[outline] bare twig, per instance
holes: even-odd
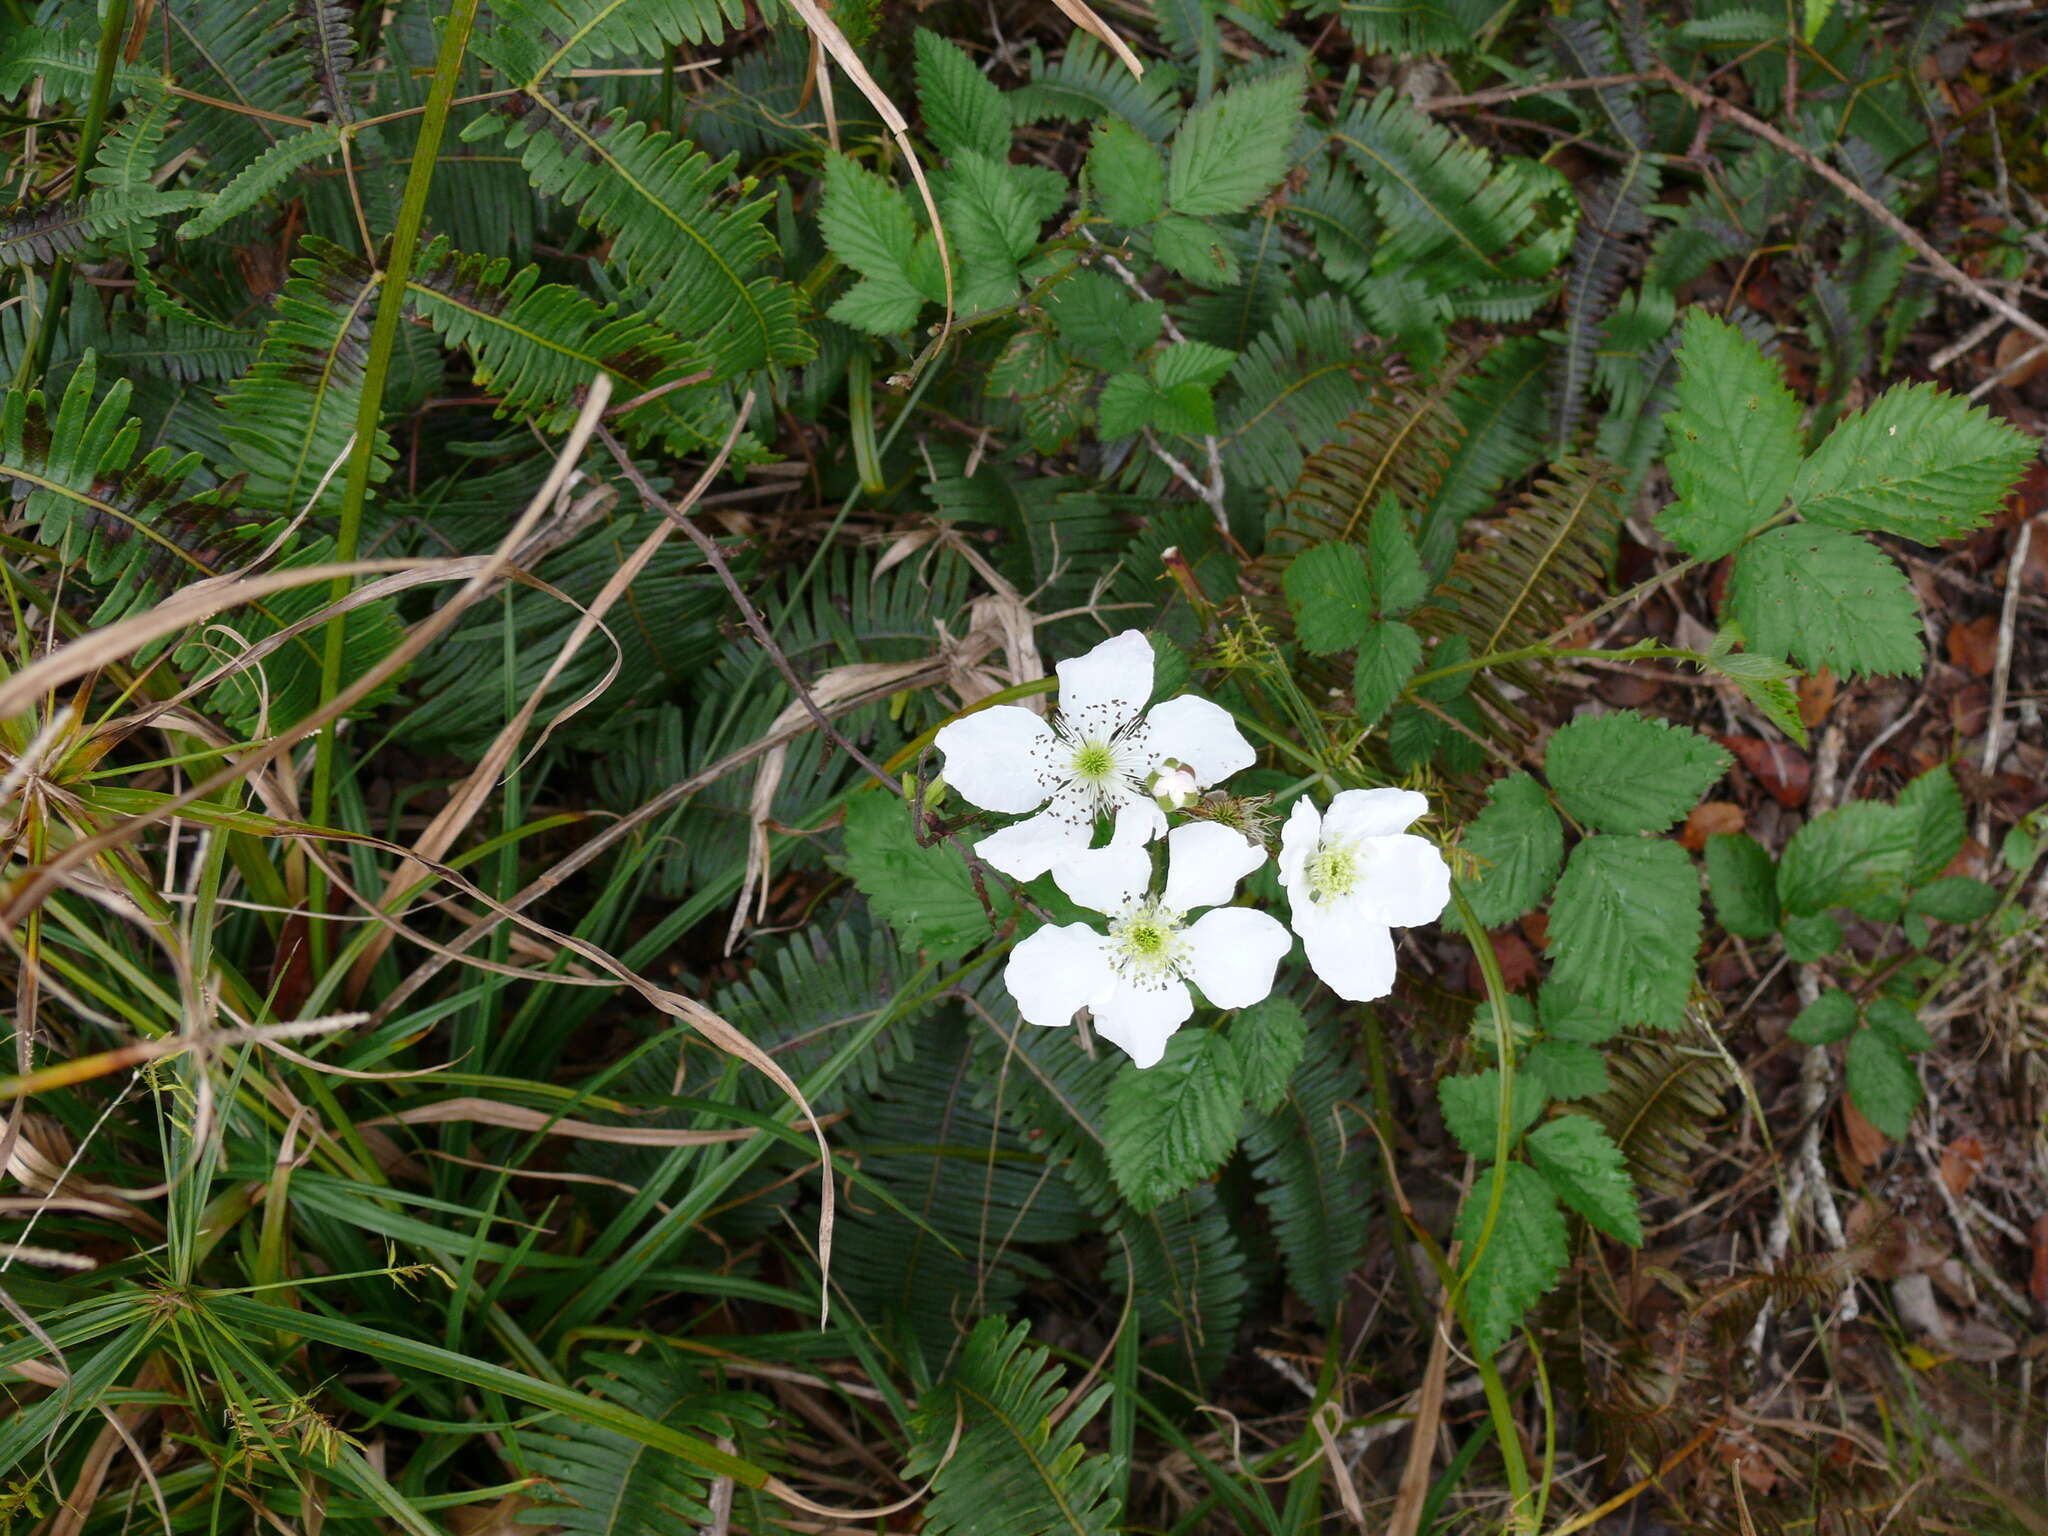
[[[2009,557],[2007,578],[2002,605],[1993,685],[1982,765],[1987,774],[1995,772],[2003,744],[2003,728],[2014,646],[2016,613],[2022,576],[2028,558],[2034,522],[2030,519],[2022,525]]]

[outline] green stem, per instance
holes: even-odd
[[[1650,659],[1675,659],[1703,665],[1705,659],[1699,653],[1646,641],[1618,649],[1594,647],[1555,647],[1547,641],[1503,651],[1495,652],[1413,675],[1404,689],[1405,696],[1432,682],[1465,673],[1531,659],[1591,659],[1617,662]]]
[[[871,499],[882,494],[887,488],[876,440],[871,357],[863,347],[856,346],[848,360],[847,378],[850,442],[861,489]]]
[[[364,504],[374,463],[381,408],[406,297],[406,289],[439,149],[456,90],[462,60],[479,6],[479,0],[454,0],[442,34],[435,67],[382,279],[366,362],[352,448],[347,465],[333,559],[343,563],[357,558]],[[317,744],[308,819],[315,825],[326,825],[339,721],[321,731]],[[338,615],[325,628],[319,700],[323,707],[341,688],[346,619]],[[316,915],[323,909],[325,880],[315,872],[309,906]],[[345,599],[351,579],[340,576],[330,588],[330,602]],[[316,944],[321,939],[322,925],[314,924]]]
[[[130,9],[130,0],[110,0],[102,31],[91,93],[78,142],[72,191],[74,198],[86,196],[88,175],[102,135]],[[24,355],[16,377],[16,387],[24,389],[42,377],[54,346],[56,330],[66,305],[72,270],[70,260],[61,257],[53,263],[42,306],[38,314],[32,343]]]

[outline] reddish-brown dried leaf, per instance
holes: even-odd
[[[1987,677],[1995,667],[1998,647],[1999,621],[1997,614],[1988,614],[1972,620],[1951,624],[1946,634],[1946,647],[1950,660],[1974,677]]]
[[[1986,727],[1989,711],[1989,689],[1983,682],[1972,683],[1957,691],[1948,702],[1951,727],[1962,737],[1971,738],[1980,735]]]
[[[1718,739],[1734,753],[1758,785],[1776,801],[1787,808],[1798,808],[1805,803],[1810,787],[1811,765],[1806,756],[1790,744],[1782,741],[1767,741],[1751,736],[1723,736]]]
[[[2019,362],[2039,346],[2038,339],[2029,334],[2015,329],[2006,332],[1997,349],[1994,362],[1994,371],[2002,373],[2009,366]],[[2028,383],[2048,367],[2048,353],[2039,353],[2004,377],[2004,381],[2008,387],[2018,388]]]
[[[1841,1100],[1842,1113],[1837,1145],[1843,1159],[1842,1170],[1859,1184],[1861,1170],[1876,1165],[1883,1157],[1888,1144],[1884,1134],[1870,1123],[1846,1094]]]
[[[1838,690],[1838,681],[1829,669],[1823,667],[1816,673],[1798,679],[1796,686],[1799,718],[1808,729],[1817,728],[1827,717],[1833,706]]]
[[[1958,1137],[1943,1149],[1940,1160],[1940,1175],[1950,1194],[1959,1197],[1964,1193],[1986,1160],[1986,1149],[1981,1139],[1973,1134],[1966,1134]]]
[[[1747,814],[1740,805],[1724,801],[1707,801],[1694,808],[1688,817],[1679,839],[1682,845],[1693,852],[1701,852],[1709,835],[1742,833],[1747,823]]]

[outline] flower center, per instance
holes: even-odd
[[[1091,786],[1100,785],[1117,772],[1117,755],[1109,744],[1098,741],[1088,741],[1081,744],[1075,752],[1072,763],[1072,771],[1075,778]]]
[[[1135,904],[1110,923],[1108,932],[1111,966],[1122,978],[1143,985],[1161,986],[1179,976],[1187,947],[1180,913],[1165,910],[1156,899]]]
[[[1325,843],[1320,845],[1308,861],[1305,875],[1312,900],[1320,903],[1340,898],[1350,893],[1360,882],[1363,860],[1356,845]]]

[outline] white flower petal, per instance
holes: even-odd
[[[1323,836],[1326,841],[1348,843],[1362,838],[1384,836],[1402,832],[1429,809],[1426,797],[1418,792],[1388,788],[1367,790],[1346,790],[1334,797],[1325,818]]]
[[[1450,871],[1438,848],[1426,839],[1408,833],[1369,839],[1361,849],[1360,885],[1343,900],[1343,905],[1376,923],[1409,928],[1437,920],[1450,899]]]
[[[1092,825],[1057,814],[1057,806],[1029,819],[1000,830],[974,844],[976,853],[996,870],[1016,880],[1032,880],[1048,872],[1061,859],[1086,846],[1092,834]]]
[[[1317,976],[1343,999],[1364,1003],[1385,997],[1392,991],[1396,972],[1395,951],[1390,930],[1347,909],[1344,903],[1321,907],[1298,901],[1293,907],[1293,928],[1301,936],[1308,963]]]
[[[1184,931],[1189,948],[1186,971],[1212,1005],[1222,1008],[1243,1008],[1258,1002],[1270,993],[1278,963],[1292,947],[1293,940],[1286,927],[1268,914],[1250,908],[1219,907],[1203,915]]]
[[[1212,822],[1189,822],[1168,833],[1168,873],[1162,900],[1166,910],[1183,913],[1199,908],[1223,906],[1233,898],[1239,881],[1266,861],[1265,851],[1231,828]]]
[[[1163,1055],[1167,1041],[1193,1013],[1193,999],[1186,985],[1176,979],[1139,986],[1119,977],[1089,1005],[1097,1033],[1125,1051],[1140,1068],[1154,1066]]]
[[[1165,814],[1151,798],[1140,794],[1130,794],[1122,798],[1113,813],[1112,843],[1140,846],[1164,834],[1168,828]]]
[[[951,721],[937,732],[933,743],[945,756],[944,775],[947,783],[972,804],[988,810],[1013,814],[1032,810],[1043,804],[1058,780],[1049,766],[1058,741],[1045,722],[1029,710],[1012,704],[987,708]]]
[[[1071,1025],[1076,1011],[1115,982],[1106,954],[1104,936],[1084,923],[1042,927],[1022,940],[1012,952],[1004,970],[1004,982],[1026,1022],[1047,1027]]]
[[[1307,901],[1305,885],[1307,865],[1317,848],[1321,834],[1322,817],[1315,805],[1304,796],[1296,801],[1282,829],[1278,866],[1279,879],[1293,902]]]
[[[1169,758],[1185,764],[1205,787],[1214,785],[1256,761],[1256,753],[1240,732],[1228,711],[1210,701],[1193,695],[1180,695],[1162,702],[1147,713],[1145,749],[1152,768]]]
[[[1105,739],[1136,720],[1150,696],[1154,675],[1154,654],[1143,632],[1128,630],[1101,643],[1083,656],[1060,662],[1056,668],[1059,684],[1058,711],[1069,730],[1083,739]]]
[[[1151,880],[1151,859],[1142,842],[1114,842],[1100,849],[1080,849],[1067,854],[1052,869],[1053,878],[1061,890],[1080,905],[1105,914],[1118,913],[1144,893]]]

